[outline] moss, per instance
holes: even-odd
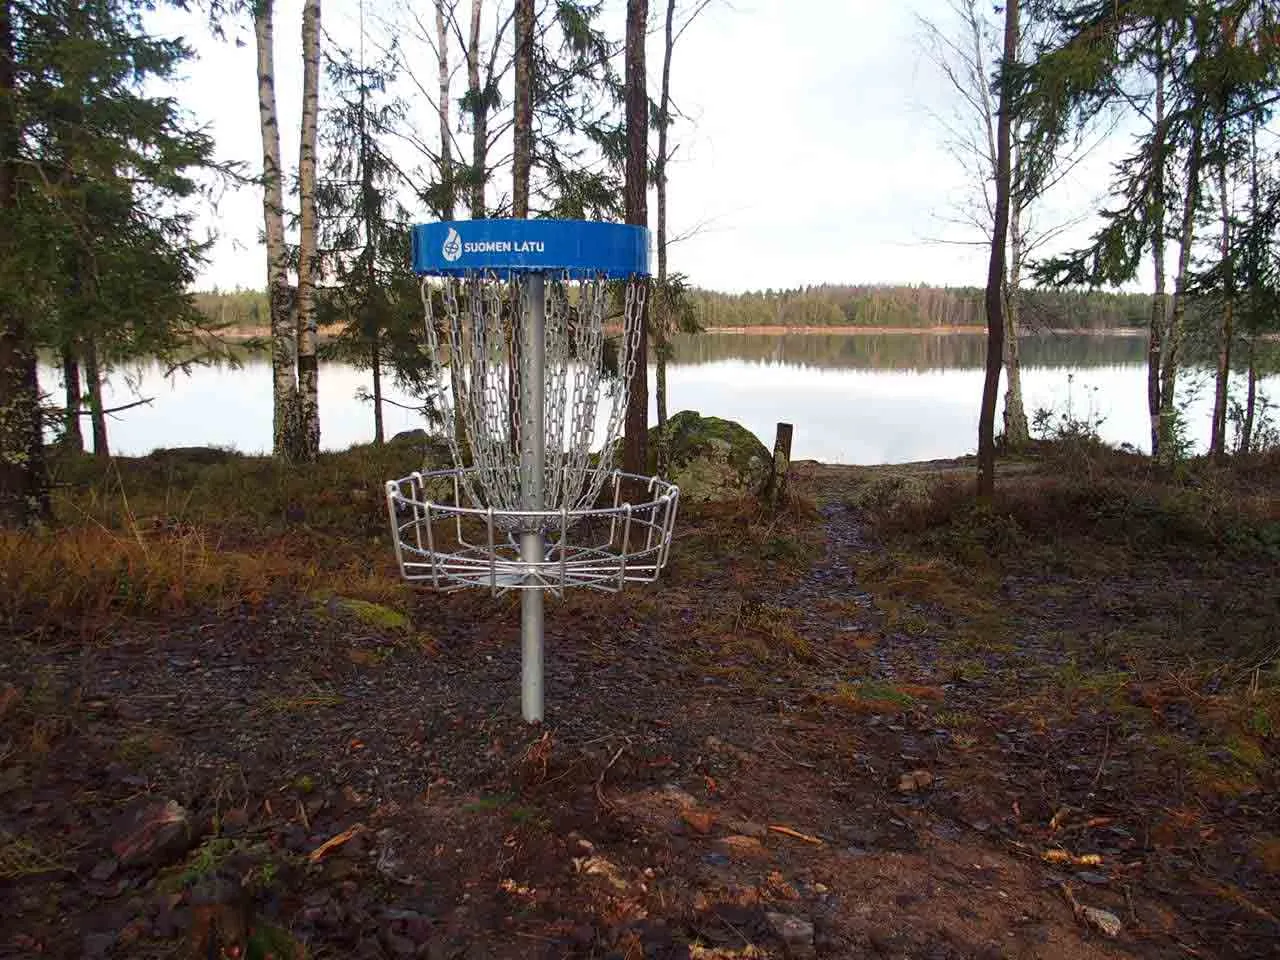
[[[661,430],[668,446],[670,479],[680,487],[682,499],[692,502],[705,502],[736,499],[760,494],[769,478],[772,465],[771,454],[755,435],[738,423],[714,417],[703,417],[694,411],[682,411],[669,419]],[[655,469],[660,428],[654,427],[649,435],[650,469]]]
[[[408,628],[409,620],[406,615],[381,604],[351,598],[335,597],[331,602],[338,611],[353,617],[365,625],[379,629],[400,631]]]

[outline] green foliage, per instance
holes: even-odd
[[[389,142],[406,121],[407,104],[385,92],[394,79],[394,61],[391,53],[371,65],[350,51],[336,48],[326,53],[326,65],[331,101],[323,126],[324,170],[316,191],[322,226],[320,246],[324,274],[333,281],[316,299],[319,322],[340,325],[339,337],[325,345],[321,356],[341,359],[374,371],[375,435],[381,440],[380,379],[383,367],[390,368],[400,386],[421,394],[426,392],[428,371],[423,341],[422,310],[417,281],[411,269],[409,215],[396,198],[406,179],[390,152]]]
[[[36,345],[67,350],[74,357],[88,344],[106,365],[145,355],[181,368],[209,356],[208,325],[186,292],[208,245],[194,236],[190,203],[198,192],[197,171],[214,169],[212,137],[191,123],[172,97],[154,92],[173,80],[191,53],[182,41],[149,36],[142,21],[149,4],[129,0],[55,1],[41,4],[11,3],[15,35],[15,85],[10,94],[16,122],[16,208],[12,220],[24,242],[0,250],[0,295],[6,308],[32,318],[31,333]]]

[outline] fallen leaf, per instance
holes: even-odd
[[[683,809],[680,815],[682,820],[699,834],[707,834],[711,832],[715,822],[715,815],[711,812],[694,809]]]
[[[326,841],[309,854],[309,861],[313,863],[318,862],[328,853],[344,844],[367,829],[362,823],[356,823],[351,827]]]

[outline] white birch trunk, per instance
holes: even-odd
[[[297,391],[295,345],[283,225],[283,197],[279,129],[275,90],[273,43],[273,0],[263,0],[254,18],[257,64],[260,131],[263,150],[263,202],[267,260],[267,268],[273,378],[273,454],[277,457],[287,457],[296,423]]]
[[[298,459],[309,462],[318,455],[320,431],[318,397],[317,328],[314,299],[315,275],[317,264],[317,234],[315,190],[316,182],[316,154],[320,49],[319,44],[321,8],[319,0],[304,0],[302,20],[303,89],[299,176],[300,231],[298,282],[298,378],[300,431]]]

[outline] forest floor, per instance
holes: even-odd
[[[1195,464],[1175,479],[1155,477],[1137,457],[1055,448],[1005,467],[994,505],[974,507],[969,470],[955,464],[869,469],[797,464],[794,505],[774,518],[747,504],[690,505],[682,511],[670,572],[650,588],[548,601],[547,723],[539,730],[519,722],[518,600],[411,590],[393,578],[378,484],[414,466],[407,447],[334,454],[306,473],[215,452],[59,466],[59,530],[36,537],[0,534],[0,956],[313,958],[1272,957],[1280,930],[1280,583],[1280,460],[1259,458],[1225,472]]]

